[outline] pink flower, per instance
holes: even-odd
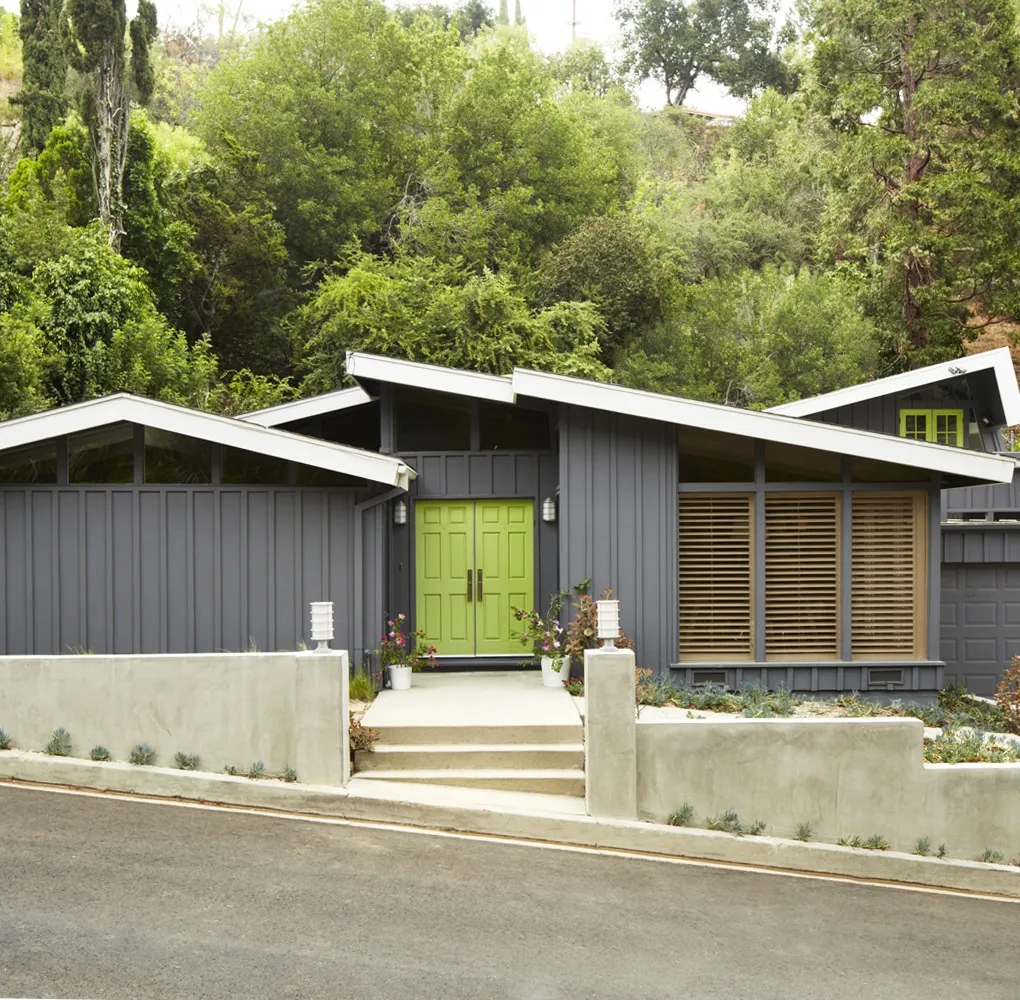
[[[397,617],[399,617],[397,618],[402,621],[406,618],[404,613],[399,613]]]

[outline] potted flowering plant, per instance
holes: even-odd
[[[432,668],[436,666],[436,648],[426,643],[423,629],[405,634],[406,618],[405,613],[400,613],[394,618],[387,621],[388,633],[381,638],[381,646],[376,652],[380,657],[383,666],[389,668],[391,690],[406,690],[411,688],[411,673],[420,671],[424,667]]]
[[[561,670],[565,662],[567,634],[559,619],[564,599],[569,596],[569,592],[560,592],[552,597],[548,611],[543,615],[534,609],[529,611],[516,607],[512,608],[515,619],[523,624],[520,638],[523,645],[531,644],[534,651],[541,661],[543,685],[547,687],[561,687],[570,672]]]

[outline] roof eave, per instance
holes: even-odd
[[[749,410],[651,393],[620,386],[597,383],[516,368],[512,383],[517,394],[700,429],[707,429],[758,439],[886,462],[969,479],[976,483],[1006,483],[1012,481],[1014,462],[998,456],[914,441],[877,433],[799,419],[774,413]]]

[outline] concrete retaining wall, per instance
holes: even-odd
[[[810,822],[816,840],[834,842],[842,836],[883,834],[895,850],[912,851],[918,838],[929,837],[935,847],[944,841],[952,857],[975,859],[986,847],[1010,857],[1020,856],[1020,764],[928,765],[922,755],[923,725],[918,719],[878,719],[658,720],[637,722],[637,788],[639,817],[659,823],[686,801],[694,807],[696,826],[709,817],[733,808],[747,824],[762,819],[773,836],[792,837],[799,823]]]
[[[0,724],[20,750],[41,750],[57,726],[67,728],[73,740],[72,755],[86,757],[95,744],[105,745],[116,759],[125,760],[136,743],[148,744],[156,750],[156,764],[172,767],[176,751],[199,754],[202,770],[219,771],[229,764],[244,768],[261,759],[270,773],[293,767],[300,781],[326,785],[345,785],[349,777],[348,738],[348,657],[345,651],[326,653],[260,653],[130,656],[0,657]]]

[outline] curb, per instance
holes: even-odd
[[[486,804],[441,804],[414,800],[415,786],[394,786],[384,798],[375,787],[372,795],[355,793],[347,789],[154,767],[141,767],[121,762],[99,762],[16,751],[0,751],[0,782],[26,782],[343,819],[361,820],[673,857],[917,887],[937,888],[1020,900],[1020,867],[955,859],[939,859],[889,851],[869,851],[822,843],[805,843],[772,837],[737,837],[726,833],[629,820],[614,820],[538,811],[508,811]]]

